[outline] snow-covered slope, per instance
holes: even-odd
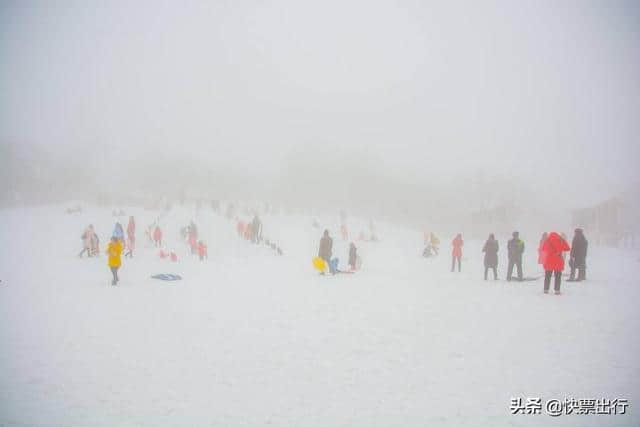
[[[138,247],[134,259],[123,259],[120,285],[112,288],[105,257],[78,259],[81,232],[91,222],[105,243],[115,220],[110,211],[93,207],[78,215],[67,215],[60,206],[0,211],[0,316],[0,426],[232,426],[441,425],[445,426],[640,425],[637,406],[640,396],[640,323],[638,277],[640,266],[638,254],[594,247],[589,254],[588,283],[563,284],[564,296],[542,295],[542,281],[525,283],[483,282],[481,242],[465,243],[462,273],[449,273],[449,236],[443,236],[442,256],[428,260],[421,257],[421,233],[387,224],[376,224],[380,242],[356,242],[365,265],[354,275],[320,276],[310,266],[323,227],[333,231],[336,255],[346,261],[347,243],[339,239],[337,219],[319,218],[322,229],[311,227],[313,218],[305,216],[264,216],[264,234],[284,248],[282,258],[263,246],[253,246],[237,237],[234,223],[207,210],[176,209],[160,217],[169,248],[178,252],[179,263],[163,261],[144,239],[143,228],[158,217],[158,212],[124,208],[138,220]],[[510,397],[630,399],[629,415],[611,416],[510,415]],[[194,218],[209,249],[209,260],[202,262],[188,255],[177,230]],[[534,252],[538,236],[526,236],[528,247],[525,275],[540,276]],[[184,281],[162,282],[148,277],[155,273],[179,273]],[[502,235],[499,275],[505,277],[505,239]],[[351,230],[366,229],[366,222],[351,221]]]

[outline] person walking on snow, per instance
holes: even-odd
[[[162,245],[162,238],[163,236],[162,231],[159,226],[156,226],[155,231],[154,229],[153,237],[154,243],[156,247],[161,247]]]
[[[352,241],[350,244],[348,262],[352,271],[356,271],[357,253],[357,249],[354,243]]]
[[[519,232],[514,231],[512,235],[513,237],[508,243],[507,247],[508,251],[508,262],[507,281],[511,281],[514,265],[517,269],[518,277],[519,282],[523,280],[522,265],[522,256],[525,249],[525,246],[523,241],[519,239]]]
[[[88,257],[93,257],[93,242],[95,231],[94,233],[93,225],[89,225],[85,230],[81,236],[83,243],[83,248],[81,252],[77,255],[82,259],[82,255],[86,252]]]
[[[550,283],[552,275],[554,276],[554,288],[556,296],[561,294],[560,289],[562,272],[564,268],[564,263],[562,253],[571,249],[568,244],[557,232],[551,232],[543,245],[543,251],[545,251],[545,257],[544,268],[545,272],[544,283],[544,292],[545,294],[549,292]]]
[[[578,269],[578,274],[577,281],[586,280],[586,260],[588,245],[588,243],[581,228],[575,229],[570,254],[570,277],[569,281],[575,281],[575,273]]]
[[[320,241],[318,256],[321,258],[329,265],[331,260],[332,252],[332,244],[333,242],[331,236],[330,238],[328,230],[325,230],[322,237]]]
[[[341,234],[342,238],[344,241],[348,240],[348,233],[347,228],[345,224],[342,224],[341,227]]]
[[[494,234],[490,234],[482,250],[484,253],[484,264],[485,268],[484,273],[484,280],[487,281],[488,272],[489,268],[493,270],[494,280],[497,280],[497,270],[498,258],[497,254],[499,249],[499,242],[495,239]]]
[[[455,264],[457,260],[458,266],[458,272],[462,271],[461,270],[462,247],[464,243],[462,237],[460,233],[458,233],[452,242],[452,248],[453,246],[452,255],[452,261],[451,272],[454,272],[455,268]]]
[[[127,236],[133,236],[133,237],[135,241],[135,233],[136,227],[135,220],[133,216],[130,216],[127,228]]]
[[[121,265],[121,256],[123,249],[122,241],[117,238],[118,237],[113,236],[110,242],[107,247],[108,265],[112,273],[113,278],[112,280],[112,284],[114,287],[119,280],[118,274],[118,270]]]
[[[545,253],[543,249],[544,242],[545,242],[548,237],[548,233],[544,232],[539,243],[538,252],[538,264],[543,265],[544,265],[545,257]]]

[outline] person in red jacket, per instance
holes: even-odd
[[[201,240],[198,243],[197,249],[200,260],[202,261],[206,258],[208,258],[207,249],[207,247],[205,243]]]
[[[538,264],[544,265],[545,259],[545,253],[543,249],[543,247],[544,243],[548,237],[548,233],[544,232],[539,243],[538,252],[539,256],[538,257]]]
[[[242,220],[238,220],[237,222],[236,229],[237,232],[240,237],[242,238],[244,237],[245,229],[245,224]]]
[[[462,271],[461,270],[461,265],[462,247],[464,243],[462,237],[460,233],[458,233],[452,242],[453,249],[452,252],[452,264],[451,271],[454,272],[455,266],[456,260],[458,264],[458,272]]]
[[[153,237],[154,243],[156,247],[161,247],[162,243],[162,231],[159,226],[156,226],[155,231],[154,229]]]
[[[544,293],[548,293],[552,274],[554,277],[554,289],[556,295],[560,295],[560,289],[562,272],[564,268],[564,261],[562,253],[571,250],[568,244],[557,232],[551,232],[548,237],[544,242],[542,246],[542,250],[544,253],[544,264],[543,264],[545,272],[544,287]]]

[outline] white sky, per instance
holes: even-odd
[[[158,2],[3,2],[0,8],[0,143],[44,146],[60,158],[90,157],[102,174],[116,161],[132,168],[148,168],[157,159],[192,158],[201,167],[246,173],[274,183],[304,156],[320,156],[340,169],[343,158],[369,160],[376,173],[402,180],[441,182],[477,175],[513,177],[545,196],[562,197],[568,206],[592,202],[626,188],[639,180],[640,136],[640,3],[629,1],[501,1],[497,2],[335,1],[282,1]]]

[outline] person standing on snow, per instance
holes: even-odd
[[[159,226],[156,226],[156,227],[153,233],[153,240],[156,247],[161,247],[162,245],[162,235],[163,237],[162,231]]]
[[[570,281],[574,281],[576,269],[578,273],[577,281],[586,280],[586,260],[588,245],[588,243],[581,228],[574,229],[575,230],[570,253]]]
[[[206,257],[208,260],[207,248],[206,244],[201,240],[198,243],[197,249],[200,261],[203,261]]]
[[[460,233],[458,233],[452,242],[453,249],[452,252],[452,263],[451,272],[454,272],[455,268],[455,264],[457,260],[458,266],[458,272],[461,272],[461,267],[462,247],[464,243],[462,237]]]
[[[430,242],[431,248],[435,255],[438,255],[440,240],[432,231],[430,234]]]
[[[262,239],[262,224],[257,214],[256,214],[253,219],[252,223],[251,224],[251,239],[252,243],[256,244],[260,242]]]
[[[352,271],[356,271],[357,253],[357,249],[354,243],[352,241],[350,244],[348,262]]]
[[[493,270],[494,280],[497,280],[497,270],[498,258],[497,254],[499,250],[499,242],[495,239],[494,234],[490,234],[482,250],[484,253],[484,264],[485,268],[484,273],[484,280],[487,281],[488,272],[489,268]]]
[[[118,237],[113,236],[110,242],[107,247],[108,265],[111,271],[113,276],[112,285],[115,286],[119,279],[117,274],[118,270],[121,265],[121,256],[123,249],[122,241],[117,238]]]
[[[554,289],[556,295],[561,295],[560,289],[562,272],[564,268],[564,262],[562,256],[562,252],[569,251],[570,248],[567,242],[556,232],[551,232],[543,245],[543,251],[545,251],[545,257],[544,268],[545,272],[544,285],[544,294],[548,293],[552,274],[554,277]]]
[[[543,247],[544,243],[548,237],[548,233],[544,232],[539,243],[538,252],[538,264],[543,265],[544,265],[545,257],[545,252],[543,251]]]
[[[348,233],[347,228],[345,224],[342,224],[341,227],[341,234],[342,238],[344,241],[348,240]]]
[[[511,281],[514,265],[517,269],[518,277],[519,282],[523,280],[522,265],[522,256],[525,249],[525,246],[523,241],[519,239],[519,232],[515,231],[512,235],[513,237],[508,243],[507,247],[508,249],[508,264],[507,281]]]
[[[318,256],[321,258],[329,265],[331,259],[332,253],[332,244],[333,242],[331,236],[330,238],[328,230],[325,230],[322,237],[320,241]]]
[[[127,245],[128,251],[125,255],[125,256],[132,257],[133,255],[133,251],[135,247],[135,221],[133,216],[130,216],[127,228]]]

